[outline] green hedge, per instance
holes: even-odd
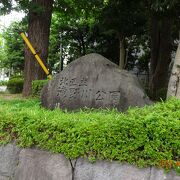
[[[38,100],[26,100],[0,101],[0,143],[3,144],[15,140],[18,145],[22,147],[29,147],[34,146],[57,153],[64,153],[68,158],[87,157],[91,160],[99,159],[116,160],[122,162],[127,162],[131,164],[135,164],[141,167],[150,166],[158,166],[160,161],[165,160],[179,161],[180,155],[180,100],[172,99],[171,100],[142,108],[131,108],[126,114],[118,112],[115,110],[84,110],[77,112],[69,112],[58,110],[59,109],[52,111],[41,108]]]
[[[35,97],[39,97],[42,89],[44,85],[49,81],[47,80],[36,80],[32,82],[32,96]]]
[[[11,78],[7,83],[7,89],[10,93],[14,94],[19,93],[21,93],[23,89],[23,85],[24,81],[22,78],[18,77],[13,77],[15,78]]]

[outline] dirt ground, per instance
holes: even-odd
[[[10,100],[15,99],[19,99],[23,98],[22,95],[23,94],[11,94],[4,92],[0,92],[0,99]]]

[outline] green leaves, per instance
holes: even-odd
[[[141,167],[149,166],[151,165],[158,166],[161,160],[167,160],[178,161],[180,156],[180,110],[180,101],[175,99],[170,99],[170,100],[142,108],[132,108],[125,114],[118,112],[115,110],[82,110],[78,112],[68,112],[57,109],[53,111],[43,109],[39,105],[39,101],[35,100],[22,100],[0,101],[0,145],[15,140],[21,147],[29,147],[34,146],[54,152],[65,154],[68,158],[87,157],[93,162],[97,159],[117,160],[123,162],[127,162],[131,164],[135,164]]]
[[[40,94],[43,87],[47,82],[48,84],[48,80],[36,80],[32,82],[32,96],[35,97],[40,97]]]
[[[1,0],[0,5],[0,15],[5,14],[10,12],[12,8],[12,0]]]
[[[7,87],[8,91],[12,94],[21,93],[23,89],[23,85],[24,81],[21,77],[13,77],[15,78],[11,78],[7,83]]]
[[[15,72],[13,73],[21,73],[24,68],[24,46],[23,41],[17,30],[22,30],[20,31],[25,32],[27,27],[27,23],[22,21],[23,22],[13,22],[6,30],[3,34],[3,38],[5,39],[5,45],[3,48],[4,53],[4,57],[2,60],[1,66],[9,69],[13,68]],[[1,58],[0,60],[1,62]]]

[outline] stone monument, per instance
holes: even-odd
[[[55,76],[53,80],[49,81],[47,85],[44,86],[41,93],[41,98],[42,106],[51,109],[58,108],[70,110],[74,110],[87,107],[88,108],[116,108],[120,111],[125,111],[128,107],[133,106],[143,106],[151,103],[149,99],[145,94],[138,81],[137,77],[124,70],[120,70],[118,66],[102,56],[98,54],[93,53],[82,57],[76,60],[71,63],[61,72]]]

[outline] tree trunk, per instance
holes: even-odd
[[[150,73],[150,84],[149,82],[150,97],[155,100],[157,100],[161,98],[165,98],[168,84],[168,70],[169,64],[171,60],[171,19],[168,17],[164,17],[161,19],[157,19],[157,17],[153,17],[152,20],[151,44],[151,52]]]
[[[168,88],[167,97],[175,96],[176,97],[180,99],[180,42],[177,50],[175,59],[171,74],[169,83]]]
[[[119,47],[120,52],[119,67],[120,69],[124,69],[125,63],[125,41],[124,37],[121,37],[120,35],[119,39],[119,43],[120,49]]]
[[[86,50],[83,34],[81,37],[82,50],[82,55],[86,55]]]
[[[28,38],[30,42],[31,42],[37,53],[41,58],[45,64],[46,65],[48,55],[49,37],[50,32],[50,28],[52,13],[53,4],[53,0],[32,0],[31,5],[32,3],[32,5],[29,10],[28,34]],[[31,92],[31,84],[33,80],[42,79],[46,77],[45,73],[37,62],[34,56],[26,46],[25,51],[25,63],[24,74],[25,80],[23,88],[23,96],[29,96]]]

